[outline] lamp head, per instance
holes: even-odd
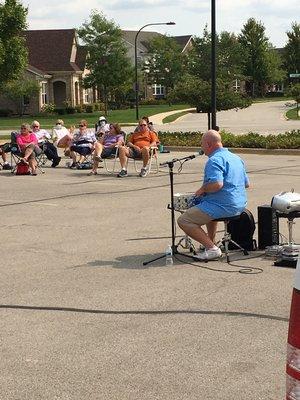
[[[167,22],[166,25],[176,25],[176,23],[174,22]]]

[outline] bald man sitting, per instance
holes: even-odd
[[[215,237],[217,229],[217,222],[213,220],[218,218],[227,217],[238,215],[245,209],[247,202],[246,188],[249,187],[249,181],[245,169],[244,163],[240,157],[230,152],[227,148],[223,148],[220,134],[214,130],[209,130],[202,136],[201,146],[208,160],[205,166],[203,185],[194,193],[197,197],[197,205],[190,208],[178,218],[178,224],[183,231],[189,236],[204,246],[206,250],[194,256],[200,260],[211,260],[219,258],[222,254],[220,249],[215,244]],[[207,233],[201,228],[204,224],[207,228]]]

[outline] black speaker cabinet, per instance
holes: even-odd
[[[268,246],[275,245],[279,244],[279,221],[275,211],[268,205],[263,205],[257,207],[258,215],[258,249],[264,249]]]

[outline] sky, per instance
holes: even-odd
[[[150,27],[145,30],[152,30],[172,36],[189,35],[201,36],[205,25],[210,26],[211,0],[50,0],[21,0],[22,4],[29,8],[28,19],[29,29],[66,29],[79,27],[83,22],[88,21],[92,10],[102,11],[109,20],[113,20],[121,29],[130,30],[139,30],[144,24],[173,21],[177,24],[173,26],[162,26]],[[216,21],[218,33],[225,30],[238,34],[248,18],[253,17],[257,20],[262,22],[266,29],[266,35],[275,47],[283,47],[287,40],[286,31],[291,30],[292,22],[300,23],[300,0],[216,0],[216,10],[217,14]]]

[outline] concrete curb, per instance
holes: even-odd
[[[296,155],[300,156],[300,149],[271,149],[249,148],[229,148],[229,150],[235,153],[246,154],[270,155]],[[199,152],[200,148],[201,147],[194,147],[174,146],[164,146],[164,148],[171,151],[186,152]]]
[[[167,112],[156,114],[149,117],[151,121],[155,126],[155,124],[159,125],[163,125],[163,119],[171,115],[172,115],[183,112],[187,112],[195,110],[195,108],[186,108],[188,109],[174,110]],[[172,121],[172,123],[176,121],[179,120],[177,119],[174,121]]]

